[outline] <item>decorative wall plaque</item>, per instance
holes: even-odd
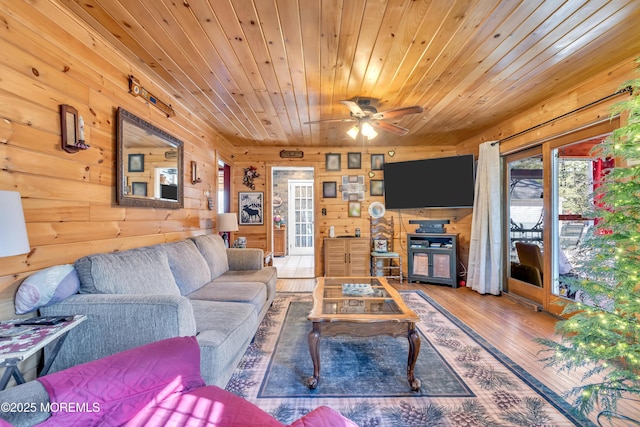
[[[149,102],[165,113],[167,117],[171,117],[175,116],[175,112],[170,104],[167,104],[160,100],[149,92],[131,75],[129,77],[129,91],[132,95],[141,97]]]
[[[280,157],[283,158],[303,158],[304,153],[302,152],[304,151],[296,150],[281,150],[280,153]]]

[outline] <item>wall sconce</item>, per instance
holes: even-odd
[[[197,162],[195,161],[191,161],[191,180],[192,184],[200,183],[202,181],[200,177],[198,177],[197,168]]]
[[[64,105],[60,105],[61,129],[61,146],[63,150],[69,153],[73,153],[90,148],[90,146],[85,143],[85,127],[83,117],[78,115],[78,111],[73,106],[62,104]]]

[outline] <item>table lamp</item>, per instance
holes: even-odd
[[[30,249],[20,194],[21,193],[10,191],[0,191],[0,257],[5,257],[28,253]]]
[[[217,223],[218,227],[218,231],[222,236],[226,247],[229,247],[229,232],[234,231],[238,231],[237,213],[222,213],[218,214],[218,218]]]

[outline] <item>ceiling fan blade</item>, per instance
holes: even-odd
[[[380,112],[373,114],[373,118],[378,120],[381,119],[395,118],[404,116],[404,115],[421,113],[425,110],[420,106],[412,106],[408,107],[402,107],[385,111]]]
[[[342,100],[339,102],[348,107],[352,115],[353,116],[358,118],[362,118],[366,116],[366,114],[362,109],[356,102],[348,100]]]
[[[369,121],[373,126],[386,131],[399,135],[405,135],[410,131],[407,129],[387,122],[376,120]]]
[[[358,120],[354,118],[344,118],[342,119],[329,119],[319,120],[313,121],[303,122],[303,124],[314,124],[330,122],[353,122]]]

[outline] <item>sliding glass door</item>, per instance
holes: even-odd
[[[598,201],[593,199],[593,191],[608,169],[614,166],[615,159],[596,159],[592,149],[602,142],[620,123],[616,118],[541,142],[538,146],[504,156],[505,232],[505,291],[553,313],[558,314],[562,311],[562,301],[568,299],[580,300],[580,294],[569,285],[569,277],[576,274],[575,267],[579,265],[581,244],[594,225],[593,210]]]
[[[510,155],[505,157],[506,172],[505,177],[506,210],[507,226],[506,234],[507,266],[506,291],[510,294],[542,306],[544,298],[543,271],[542,253],[544,246],[543,232],[544,228],[544,194],[542,150],[540,146]]]
[[[552,253],[551,266],[550,312],[560,313],[561,306],[552,304],[560,299],[580,299],[580,293],[570,287],[569,278],[576,274],[574,267],[579,265],[581,243],[594,225],[593,212],[596,201],[593,197],[593,192],[608,169],[614,166],[614,159],[595,159],[591,152],[593,147],[603,141],[606,136],[603,135],[559,146],[551,150],[552,162],[552,195],[551,240],[555,249]]]

